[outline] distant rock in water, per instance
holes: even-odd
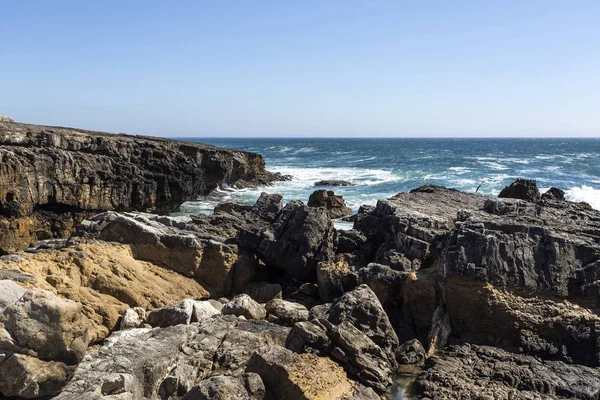
[[[540,193],[538,189],[536,180],[518,179],[508,186],[503,189],[500,193],[498,197],[503,198],[512,198],[524,200],[536,203],[540,198]]]
[[[547,191],[543,194],[541,195],[541,199],[544,200],[553,200],[564,201],[565,199],[565,192],[562,190],[558,188],[552,187]]]
[[[342,180],[322,180],[314,183],[314,186],[353,186],[355,185],[351,182]]]
[[[330,218],[334,219],[352,215],[352,210],[346,206],[342,195],[335,195],[333,191],[321,190],[315,190],[310,196],[308,202],[308,207],[325,207],[329,214]]]

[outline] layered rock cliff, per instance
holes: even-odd
[[[264,159],[258,154],[169,139],[85,131],[75,129],[0,122],[0,252],[5,253],[25,248],[33,241],[55,236],[67,236],[82,217],[104,210],[127,211],[131,210],[166,213],[177,209],[181,203],[206,194],[222,183],[240,186],[264,185],[281,177],[265,170]]]

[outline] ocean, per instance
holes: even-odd
[[[332,188],[336,194],[343,195],[347,205],[355,211],[363,204],[375,204],[377,200],[427,184],[437,184],[469,192],[476,192],[486,195],[496,195],[507,185],[517,178],[536,179],[541,192],[553,186],[565,190],[567,200],[588,202],[595,209],[600,209],[600,139],[476,139],[472,138],[434,139],[397,138],[393,139],[248,139],[186,138],[189,140],[259,153],[265,158],[267,170],[292,175],[293,179],[288,182],[280,182],[268,187],[218,192],[208,198],[186,203],[182,206],[181,213],[210,213],[218,201],[229,199],[253,203],[262,191],[282,194],[285,201],[297,199],[305,202],[315,189],[314,182],[325,179],[349,180],[356,186]]]

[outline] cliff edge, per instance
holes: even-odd
[[[262,185],[278,180],[281,176],[266,171],[264,159],[258,154],[171,139],[87,131],[69,128],[41,126],[0,121],[0,253],[7,253],[26,248],[36,240],[68,235],[76,223],[92,213],[105,210],[165,213],[175,210],[184,202],[209,193],[222,182],[240,187]]]

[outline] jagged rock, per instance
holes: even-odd
[[[309,207],[298,201],[292,201],[278,214],[272,226],[272,230],[261,227],[250,227],[241,231],[240,236],[241,245],[249,250],[256,252],[259,258],[267,265],[280,269],[292,277],[304,282],[316,280],[316,265],[318,261],[331,258],[333,249],[333,224],[325,209]]]
[[[1,315],[5,308],[11,305],[17,301],[25,294],[26,290],[11,280],[0,280],[0,313]]]
[[[243,316],[248,319],[260,320],[266,318],[266,312],[265,308],[252,299],[251,297],[245,294],[240,294],[232,299],[231,301],[223,306],[222,313],[225,314],[232,314],[238,316]]]
[[[326,317],[327,313],[331,307],[332,303],[323,303],[325,304],[320,304],[313,306],[310,310],[309,316],[309,320],[318,319],[326,319]]]
[[[540,194],[538,189],[536,180],[518,179],[506,187],[501,191],[498,197],[503,198],[511,198],[520,199],[535,203],[540,199]]]
[[[393,368],[395,365],[395,353],[398,346],[398,338],[382,306],[374,292],[366,285],[362,284],[351,291],[346,293],[333,303],[327,314],[328,321],[335,325],[339,325],[343,322],[347,322],[353,325],[370,338],[376,345],[380,347],[386,355]]]
[[[256,301],[260,303],[266,303],[273,299],[282,297],[282,289],[281,285],[273,283],[263,282],[254,282],[249,284],[245,287],[244,292],[254,299]]]
[[[321,322],[317,320],[311,320],[309,321],[302,321],[295,324],[286,339],[285,347],[297,353],[302,353],[306,352],[330,354],[331,350],[331,341],[328,335],[327,327]]]
[[[89,321],[82,313],[82,308],[81,304],[68,300],[58,298],[53,293],[37,289],[30,289],[18,300],[6,308],[0,318],[0,322],[11,336],[17,346],[31,350],[39,359],[46,360],[59,361],[70,365],[78,363],[84,357],[89,341],[88,333]]]
[[[140,327],[146,317],[146,313],[144,309],[140,307],[133,308],[127,309],[123,316],[121,320],[120,326],[120,330],[131,329]]]
[[[194,308],[194,302],[191,300],[184,300],[176,304],[167,305],[151,312],[147,315],[146,322],[153,327],[159,327],[163,328],[183,324],[190,324]]]
[[[238,186],[253,186],[270,182],[285,177],[265,171],[263,158],[256,154],[170,139],[108,134],[63,128],[0,122],[0,157],[6,167],[0,174],[0,208],[3,216],[0,220],[0,251],[9,252],[26,249],[30,244],[42,239],[67,236],[82,219],[99,210],[128,210],[169,212],[177,208],[183,202],[208,193],[222,182]]]
[[[564,201],[565,199],[565,192],[559,188],[551,187],[550,189],[541,195],[541,199],[544,200],[549,200]]]
[[[353,186],[355,185],[351,182],[342,180],[321,180],[314,183],[314,186]]]
[[[0,122],[7,122],[11,123],[14,122],[14,119],[8,116],[0,115]]]
[[[288,326],[292,326],[297,322],[309,320],[309,310],[302,304],[279,299],[273,299],[266,304],[266,308],[267,314],[273,316],[277,322]]]
[[[194,388],[181,399],[183,400],[231,400],[235,399],[246,400],[263,400],[266,390],[260,376],[252,373],[248,373],[241,377],[222,376],[222,375],[211,377],[202,381]]]
[[[253,355],[247,366],[247,371],[259,374],[264,382],[268,392],[273,394],[274,398],[295,400],[314,399],[346,399],[352,396],[356,391],[356,384],[348,379],[343,369],[327,358],[323,358],[308,354],[299,355],[279,346],[274,346],[269,348],[261,348]]]
[[[331,357],[335,359],[342,364],[351,375],[356,377],[362,383],[373,388],[381,394],[392,384],[392,374],[396,365],[395,360],[395,354],[391,359],[381,347],[376,344],[368,335],[364,333],[356,326],[346,321],[344,321],[338,325],[334,325],[329,328],[329,333],[332,343]]]
[[[266,221],[270,223],[274,222],[277,216],[283,208],[283,197],[278,194],[269,194],[264,192],[263,191],[252,208],[251,207],[250,213],[254,216],[258,218]]]
[[[37,358],[21,354],[12,354],[5,359],[0,361],[0,394],[9,397],[16,397],[28,399],[42,398],[57,395],[73,374],[74,366],[68,366],[61,362],[51,361],[43,361]]]
[[[352,215],[352,210],[346,206],[342,195],[335,195],[333,191],[321,190],[315,190],[310,196],[308,202],[308,207],[322,207],[327,209],[329,216],[333,219],[340,218],[346,216]]]
[[[361,284],[366,284],[377,296],[380,302],[385,305],[390,300],[395,298],[401,294],[404,283],[410,273],[408,272],[395,271],[388,266],[375,263],[371,263],[362,268],[358,272],[358,279]]]
[[[213,303],[209,301],[193,301],[193,310],[192,315],[191,322],[198,322],[204,319],[209,318],[215,315],[221,314],[222,306],[220,308],[219,306],[215,307]]]
[[[319,296],[322,302],[330,302],[337,298],[346,292],[351,290],[358,285],[358,278],[356,274],[348,263],[344,258],[339,258],[334,261],[325,261],[317,263],[317,280]]]
[[[223,338],[221,343],[214,356],[213,371],[229,375],[240,375],[244,370],[248,361],[256,350],[258,348],[264,346],[268,347],[277,346],[283,346],[290,332],[290,328],[262,321],[250,321],[240,320],[235,327],[235,329],[231,329]]]
[[[397,350],[397,359],[399,364],[416,364],[418,365],[423,364],[427,356],[426,352],[419,340],[414,339],[406,342],[399,346]]]
[[[504,400],[513,399],[562,399],[566,398],[593,399],[600,396],[600,374],[596,369],[554,361],[543,361],[533,357],[510,353],[493,347],[469,345],[452,346],[447,350],[430,358],[426,364],[427,369],[417,379],[417,389],[421,397],[434,399],[485,398]]]
[[[352,253],[359,250],[363,246],[367,244],[367,238],[357,230],[352,229],[350,230],[336,230],[336,244],[337,242],[336,251],[338,253]]]

